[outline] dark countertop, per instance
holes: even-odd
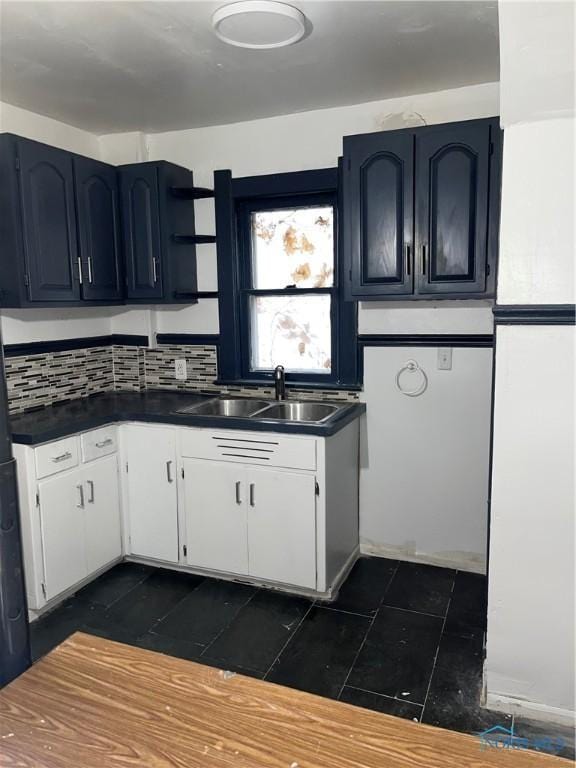
[[[13,443],[34,445],[50,441],[113,423],[131,421],[212,428],[218,428],[314,435],[322,437],[331,436],[365,412],[364,403],[336,403],[342,408],[335,417],[321,424],[272,421],[260,418],[247,418],[212,416],[198,416],[176,413],[177,410],[213,398],[210,396],[164,391],[137,393],[105,393],[13,415],[10,420]]]

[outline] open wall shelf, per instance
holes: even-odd
[[[203,235],[195,234],[191,235],[181,234],[173,234],[172,239],[175,243],[182,244],[210,244],[216,242],[216,235]]]
[[[171,196],[181,199],[192,200],[212,198],[214,197],[214,190],[201,187],[183,187],[174,186],[170,187]]]

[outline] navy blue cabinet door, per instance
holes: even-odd
[[[346,250],[349,264],[350,296],[410,295],[413,290],[412,250],[413,238],[413,178],[414,136],[409,132],[385,132],[344,138],[344,219]]]
[[[83,157],[74,157],[78,234],[83,277],[82,288],[82,298],[89,300],[121,300],[123,292],[121,277],[121,263],[117,176],[115,167]]]
[[[80,297],[79,266],[76,233],[72,155],[68,152],[26,140],[18,140],[17,147],[20,176],[20,186],[23,236],[26,264],[26,279],[28,286],[28,297],[30,301],[78,301]]]
[[[126,279],[126,298],[131,299],[161,299],[163,295],[161,268],[161,249],[157,168],[153,165],[139,164],[131,166],[125,166],[119,169],[122,207],[122,222]]]
[[[416,265],[418,294],[467,293],[482,293],[486,287],[487,233],[490,157],[490,121],[476,121],[469,123],[426,127],[417,135],[416,146],[416,232],[417,254]]]

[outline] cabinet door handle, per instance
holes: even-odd
[[[255,505],[255,487],[254,483],[250,483],[249,490],[249,494],[250,506],[254,507]]]
[[[71,458],[72,456],[71,452],[66,452],[62,454],[57,456],[51,457],[52,462],[57,463],[64,461]]]
[[[240,505],[242,502],[240,494],[241,483],[242,482],[238,481],[235,484],[235,492],[236,504]]]
[[[91,285],[93,283],[92,264],[92,257],[88,256],[87,260],[88,272],[88,281]]]
[[[84,502],[84,490],[82,484],[78,484],[76,487],[79,492],[79,503],[77,504],[77,508],[83,509],[85,505]]]
[[[153,283],[156,284],[157,282],[157,262],[156,258],[152,259],[153,279]]]
[[[173,462],[170,460],[166,462],[166,466],[167,480],[170,484],[174,481],[173,480],[171,472],[171,466]]]
[[[83,274],[81,257],[78,257],[77,260],[78,269],[79,283],[82,284],[83,282]]]
[[[88,499],[88,503],[94,503],[95,498],[94,487],[94,482],[88,479],[87,484],[88,485],[90,494]]]
[[[425,275],[426,273],[426,265],[427,261],[426,256],[426,244],[422,244],[422,274]]]
[[[410,244],[407,243],[405,246],[406,271],[406,273],[409,277],[411,273],[411,264],[410,255],[411,251],[410,248]]]

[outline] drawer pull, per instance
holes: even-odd
[[[236,504],[240,505],[242,503],[240,495],[240,490],[241,484],[240,480],[235,483],[235,488]]]
[[[269,441],[252,439],[240,438],[224,437],[212,436],[211,439],[214,440],[220,440],[226,442],[252,443],[263,445],[279,445],[279,443],[275,441]]]
[[[220,455],[226,457],[243,458],[264,461],[270,461],[270,457],[266,456],[262,456],[258,455],[258,456],[242,454],[238,453],[223,453]]]
[[[260,448],[254,448],[247,446],[241,446],[218,444],[216,447],[231,450],[238,450],[238,449],[246,451],[264,453],[275,453],[274,449]]]
[[[87,484],[89,487],[90,494],[88,499],[88,503],[94,503],[95,498],[94,487],[94,482],[88,479]]]
[[[84,491],[83,486],[80,484],[76,486],[76,487],[79,492],[79,503],[77,504],[77,508],[84,509],[85,504],[84,501]]]
[[[98,442],[95,443],[95,447],[98,448],[103,448],[113,443],[113,439],[111,438],[107,438],[102,441]]]
[[[249,487],[250,497],[250,506],[253,507],[255,506],[255,485],[254,483],[250,483],[250,489]]]
[[[57,463],[67,460],[72,458],[72,453],[68,451],[60,455],[52,457],[51,460],[52,462]]]

